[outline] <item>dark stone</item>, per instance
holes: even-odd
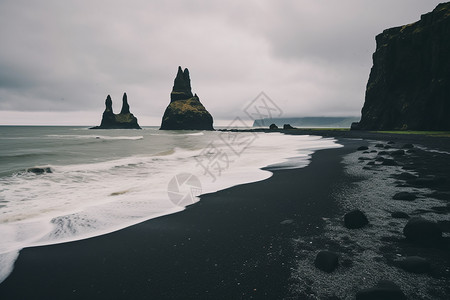
[[[338,266],[338,262],[339,258],[337,254],[333,252],[329,251],[320,251],[317,255],[314,262],[315,267],[323,271],[330,273],[334,271]]]
[[[418,177],[410,173],[406,172],[402,172],[401,174],[397,175],[395,175],[396,178],[406,180],[416,179]]]
[[[422,273],[427,273],[430,269],[430,263],[424,258],[417,256],[411,256],[402,260],[396,261],[395,260],[395,264],[404,270],[408,272],[421,274]]]
[[[391,159],[384,159],[382,163],[382,165],[389,166],[397,166],[398,164],[395,160]]]
[[[382,151],[378,152],[378,155],[387,155],[390,153],[387,151]]]
[[[370,153],[377,153],[377,150],[371,150]]]
[[[379,156],[375,158],[375,161],[383,161],[386,159],[383,157]]]
[[[394,218],[407,219],[411,218],[410,217],[407,213],[398,211],[394,212],[392,212],[391,216]]]
[[[393,141],[389,141],[386,143],[391,145],[396,143]]]
[[[286,129],[284,130],[289,129],[296,129],[289,124],[284,124],[283,127],[283,129]]]
[[[349,212],[344,215],[344,226],[349,229],[358,229],[363,227],[367,225],[369,222],[366,216],[362,211],[356,209]]]
[[[371,158],[367,157],[359,157],[358,160],[362,160],[360,161],[365,160],[373,160]]]
[[[442,177],[438,177],[432,176],[430,177],[421,177],[410,180],[408,180],[408,184],[415,186],[422,187],[434,187],[442,185],[446,183],[446,179]]]
[[[125,92],[123,96],[123,101],[122,108],[120,114],[113,114],[112,100],[109,94],[105,101],[105,110],[103,113],[102,120],[100,126],[93,127],[89,129],[142,129],[138,124],[137,119],[131,112],[130,114],[129,105],[127,99],[127,95]]]
[[[436,199],[443,200],[450,200],[450,193],[442,192],[436,192],[436,191],[432,193],[427,195],[428,196]]]
[[[213,118],[200,101],[198,96],[192,94],[189,70],[186,68],[183,72],[180,66],[176,76],[171,94],[171,101],[164,113],[161,125],[160,130],[214,130],[213,125]]]
[[[371,161],[366,164],[367,165],[375,165],[375,162],[373,161]]]
[[[380,148],[384,148],[384,145],[382,144],[376,144],[375,147]]]
[[[405,155],[405,151],[401,149],[400,149],[398,150],[397,150],[390,152],[390,155],[393,156],[400,156]]]
[[[406,225],[403,230],[403,234],[405,235],[406,239],[412,242],[419,243],[424,243],[426,244],[439,242],[442,238],[442,231],[439,226],[435,222],[427,220],[423,218],[419,217],[415,217],[410,219]]]
[[[29,168],[25,171],[39,175],[46,173],[53,173],[53,170],[49,167],[32,167],[34,168]]]
[[[359,126],[363,130],[450,130],[450,67],[450,3],[446,2],[438,5],[432,12],[422,15],[420,21],[415,23],[385,30],[376,37],[376,50],[373,56],[373,63],[366,89],[365,101]]]
[[[405,144],[401,147],[404,149],[410,149],[414,148],[414,145],[412,144]]]
[[[357,148],[358,151],[362,151],[370,149],[366,146],[361,146]]]
[[[416,199],[418,197],[414,194],[409,192],[397,192],[393,197],[394,200],[399,200],[412,201]]]
[[[397,285],[391,281],[386,280],[382,280],[374,287],[362,290],[357,292],[356,296],[356,300],[405,300],[407,299],[405,295]]]
[[[385,149],[390,149],[393,147],[389,145],[385,145],[384,148]]]
[[[277,125],[273,123],[269,126],[270,131],[271,130],[274,130],[279,129]]]

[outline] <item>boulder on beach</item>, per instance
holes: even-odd
[[[376,286],[358,291],[356,295],[356,300],[406,300],[407,298],[398,285],[391,281],[387,280],[381,280]]]
[[[397,266],[408,272],[420,274],[423,273],[427,273],[430,269],[430,265],[429,261],[424,258],[417,256],[409,256],[404,259],[400,260],[394,262]]]
[[[283,129],[287,130],[292,129],[296,129],[289,124],[284,124],[283,127]]]
[[[361,146],[357,148],[358,151],[362,151],[370,149],[366,146]]]
[[[418,197],[414,194],[409,192],[397,192],[393,197],[394,200],[398,200],[411,201],[415,200]]]
[[[391,159],[384,159],[382,163],[382,165],[387,166],[398,166],[398,164],[395,160]]]
[[[320,251],[316,256],[314,263],[315,267],[323,271],[330,273],[334,271],[338,266],[338,262],[339,258],[337,253],[330,251],[323,250],[325,251]]]
[[[407,213],[399,211],[394,211],[396,212],[392,212],[391,215],[394,218],[405,219],[409,219],[410,217]]]
[[[176,76],[171,94],[170,93],[171,101],[164,113],[161,125],[160,130],[214,130],[213,125],[213,118],[200,101],[196,93],[194,96],[191,89],[191,84],[189,72],[187,68],[183,71],[181,67],[178,67],[178,71]]]
[[[349,229],[358,229],[363,227],[367,225],[369,222],[366,216],[361,210],[356,209],[349,212],[344,215],[344,226]]]
[[[415,179],[418,177],[415,175],[407,172],[403,172],[397,175],[395,175],[395,178],[405,180],[410,180]]]
[[[395,150],[391,152],[390,153],[391,156],[400,156],[405,155],[405,151],[402,149],[398,149],[400,150]]]
[[[405,144],[401,147],[404,149],[410,149],[414,148],[414,145],[409,143]]]
[[[120,114],[114,114],[112,106],[112,100],[109,94],[105,101],[105,110],[103,113],[101,122],[100,126],[93,127],[89,129],[142,129],[138,124],[137,119],[131,112],[130,114],[129,105],[127,99],[127,95],[128,94],[124,93],[122,101],[122,108]]]
[[[442,231],[436,222],[431,221],[420,217],[415,217],[410,219],[403,229],[403,233],[407,240],[416,243],[428,244],[432,243],[436,243],[442,240]]]
[[[279,129],[277,125],[273,123],[271,124],[270,124],[269,128],[270,130],[274,130]]]

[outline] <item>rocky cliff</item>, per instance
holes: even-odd
[[[160,129],[163,130],[214,130],[213,125],[213,118],[201,103],[198,96],[192,94],[189,71],[187,68],[183,71],[179,66],[178,71],[175,79],[173,88],[170,96],[171,101],[164,113]]]
[[[431,12],[421,16],[421,20],[415,23],[385,30],[376,37],[376,50],[373,56],[373,66],[371,70],[366,90],[365,102],[363,107],[361,121],[357,124],[352,125],[352,129],[375,130],[450,130],[450,2],[440,4]]]
[[[124,93],[123,98],[123,102],[121,111],[118,115],[113,113],[112,102],[110,95],[107,96],[105,103],[106,108],[103,113],[102,120],[100,125],[89,129],[142,129],[138,124],[137,119],[134,115],[130,113],[129,106],[127,99],[127,95],[128,94]]]

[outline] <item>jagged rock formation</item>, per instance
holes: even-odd
[[[173,89],[170,96],[171,97],[171,101],[164,113],[160,129],[163,130],[214,130],[213,125],[213,118],[201,103],[197,94],[193,95],[192,93],[189,72],[187,68],[183,71],[179,66],[178,71],[174,83]]]
[[[93,127],[89,129],[142,129],[138,124],[137,119],[134,115],[130,113],[129,106],[127,99],[127,95],[128,94],[124,93],[123,98],[123,102],[121,111],[118,115],[113,113],[112,102],[110,95],[107,96],[105,103],[106,108],[105,108],[100,126]]]
[[[450,2],[438,5],[432,12],[422,15],[420,21],[412,24],[385,30],[376,37],[376,51],[373,55],[373,64],[366,90],[365,101],[360,122],[352,125],[352,129],[375,130],[450,130]]]

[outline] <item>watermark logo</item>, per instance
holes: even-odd
[[[219,133],[219,137],[225,144],[235,155],[239,156],[256,140],[257,136],[256,132],[249,131],[247,135],[243,135],[238,132],[228,131],[224,131]],[[247,127],[244,121],[238,117],[232,121],[228,127],[228,129],[232,128],[241,127]]]
[[[262,91],[256,98],[247,105],[244,109],[245,114],[251,119],[254,120],[256,126],[267,126],[271,124],[265,124],[265,122],[270,122],[275,117],[280,117],[283,113],[281,109],[277,106],[275,102],[271,99]]]
[[[196,196],[201,194],[202,188],[200,180],[194,175],[189,173],[180,173],[171,179],[168,185],[168,192],[169,198],[175,205],[180,206],[186,206],[197,202]]]
[[[218,139],[212,141],[197,155],[193,158],[197,161],[196,167],[200,167],[203,171],[203,175],[207,175],[214,182],[224,172],[229,169],[230,165],[244,153],[258,137],[258,133],[254,131],[238,116],[227,126],[225,130],[219,132]],[[168,185],[168,194],[170,199],[175,205],[182,206],[186,206],[197,202],[197,196],[201,194],[202,188],[200,180],[194,175],[190,173],[180,173],[171,179]],[[250,119],[254,121],[256,126],[265,126],[264,121],[270,122],[272,118],[281,116],[283,111],[263,92],[262,92],[245,107],[244,112]],[[246,131],[244,134],[242,130]]]

